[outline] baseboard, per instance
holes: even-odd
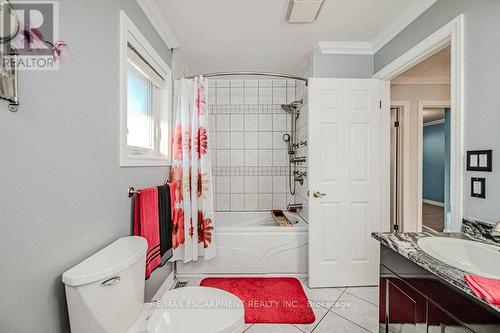
[[[422,202],[428,204],[435,206],[444,207],[444,203],[443,202],[433,201],[434,200],[423,199]]]
[[[163,294],[172,288],[175,281],[175,271],[173,270],[169,275],[161,286],[153,297],[152,300],[159,300]]]

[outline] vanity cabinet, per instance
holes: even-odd
[[[381,249],[379,326],[381,333],[444,333],[448,332],[459,333],[500,333],[500,312],[496,311],[446,282],[382,244]]]

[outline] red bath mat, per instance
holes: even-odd
[[[229,292],[237,296],[244,303],[245,317],[245,323],[251,323],[298,324],[309,324],[315,322],[315,316],[309,304],[301,284],[297,279],[293,278],[207,278],[200,282],[201,286],[221,289]]]

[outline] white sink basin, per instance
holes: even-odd
[[[500,279],[500,247],[495,246],[472,241],[452,238],[438,237],[426,237],[418,240],[417,244],[424,252],[438,260],[463,271],[489,278]]]

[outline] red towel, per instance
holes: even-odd
[[[472,290],[479,298],[484,299],[491,304],[498,306],[500,306],[500,280],[496,279],[487,278],[476,275],[465,275],[464,277],[467,283]]]
[[[147,280],[150,276],[151,272],[160,265],[161,261],[160,252],[159,217],[158,212],[158,192],[156,187],[151,187],[153,188],[142,189],[136,194],[134,208],[134,235],[143,237],[147,240],[148,248],[146,258],[146,269],[145,276]]]
[[[174,214],[175,203],[176,197],[175,198],[176,189],[176,183],[174,182],[170,182],[169,185],[170,193],[171,215],[171,219],[173,222]]]

